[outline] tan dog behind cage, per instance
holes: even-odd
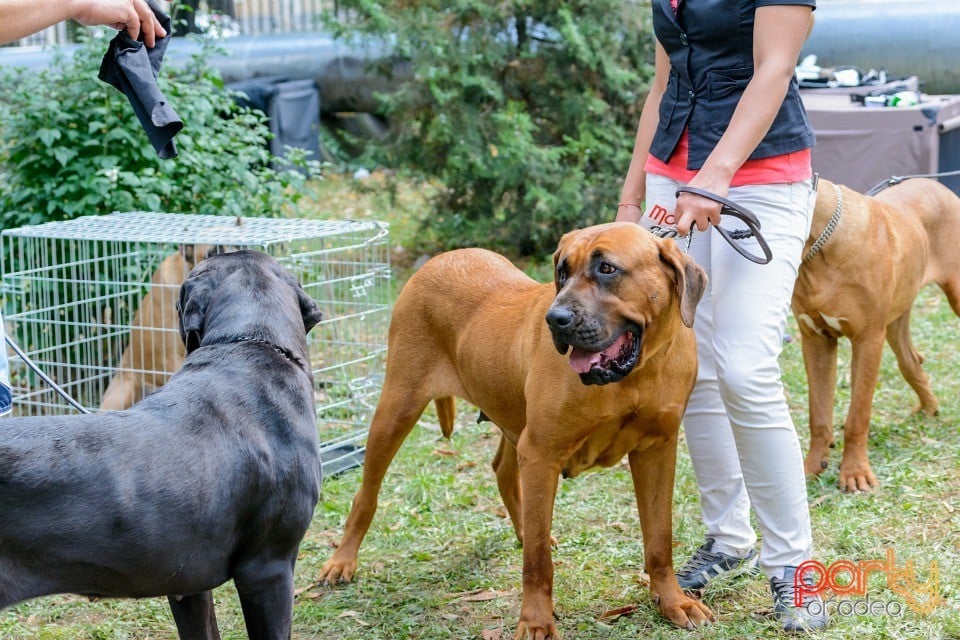
[[[844,447],[839,472],[840,487],[849,491],[869,490],[880,484],[868,461],[867,446],[873,396],[879,374],[884,339],[891,345],[902,375],[920,398],[915,410],[931,416],[938,411],[938,401],[921,366],[924,360],[914,347],[910,333],[910,312],[920,288],[935,283],[943,290],[955,314],[960,313],[960,198],[936,180],[917,178],[896,184],[870,197],[820,178],[812,226],[791,303],[800,331],[809,392],[810,449],[804,465],[807,474],[818,474],[828,466],[829,449],[834,446],[833,423],[839,337],[851,340],[851,400],[844,428]]]
[[[178,314],[176,308],[180,285],[195,265],[208,256],[223,252],[220,245],[181,245],[180,249],[166,258],[152,275],[150,289],[141,301],[132,321],[129,342],[122,354],[117,373],[113,376],[101,399],[100,410],[122,410],[128,408],[163,385],[182,365],[186,354],[181,340],[177,333]]]

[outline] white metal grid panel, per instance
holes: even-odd
[[[182,256],[205,253],[208,247],[257,249],[274,257],[300,281],[306,292],[318,302],[325,318],[307,337],[315,379],[316,406],[326,475],[362,459],[362,446],[382,382],[389,317],[390,279],[388,227],[380,222],[227,217],[141,212],[88,217],[2,231],[6,329],[28,357],[74,398],[91,410],[99,407],[111,380],[126,377],[137,380],[147,393],[166,380],[180,362],[168,354],[181,347],[174,310],[179,283],[193,264]],[[65,413],[75,410],[34,375],[20,358],[11,353],[11,378],[15,399],[14,412],[23,415]]]

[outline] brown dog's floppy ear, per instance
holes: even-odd
[[[558,269],[561,265],[561,257],[565,252],[570,242],[570,239],[577,231],[571,231],[563,235],[558,242],[557,248],[553,255],[553,274],[556,291],[559,292],[562,287],[558,277]]]
[[[188,280],[180,287],[180,297],[177,304],[179,323],[179,332],[187,354],[189,354],[201,345],[203,334],[203,324],[207,303],[206,288],[199,286]]]
[[[675,279],[680,306],[681,319],[685,326],[692,327],[694,321],[696,308],[705,290],[707,279],[706,273],[689,255],[682,253],[674,240],[663,240],[660,249],[661,259],[671,267],[675,274]]]
[[[561,253],[561,249],[559,248],[554,252],[553,257],[553,267],[554,265],[553,274],[555,287],[557,292],[561,291],[560,290],[561,286],[558,280],[557,268]]]
[[[303,289],[301,285],[297,284],[297,292],[299,304],[306,332],[307,334],[317,324],[322,321],[323,316],[317,304]]]

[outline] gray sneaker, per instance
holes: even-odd
[[[788,566],[784,569],[783,578],[770,578],[770,586],[774,602],[774,614],[780,622],[784,631],[792,633],[802,633],[821,630],[828,626],[829,620],[825,604],[819,595],[804,594],[802,598],[802,605],[798,607],[795,598],[795,581],[796,567]]]
[[[756,550],[752,549],[749,555],[744,558],[740,558],[719,552],[712,551],[715,540],[707,537],[706,543],[699,547],[676,573],[681,589],[688,590],[696,590],[705,588],[710,582],[721,576],[728,576],[732,577],[756,570],[759,560],[759,556]]]

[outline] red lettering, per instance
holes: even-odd
[[[803,606],[805,594],[814,595],[821,593],[828,586],[824,584],[827,579],[827,569],[821,562],[814,560],[808,560],[803,562],[797,567],[794,578],[794,592],[795,606],[799,608]],[[806,577],[808,574],[816,572],[818,578],[815,584],[807,582]]]
[[[864,593],[867,589],[870,574],[875,573],[880,573],[886,576],[890,574],[890,567],[895,565],[889,561],[889,557],[892,550],[888,549],[888,561],[886,562],[879,560],[860,561],[859,565],[860,573],[860,578],[863,584]]]
[[[672,226],[676,224],[676,219],[674,215],[669,212],[666,208],[660,205],[654,205],[650,212],[649,217],[661,225],[665,225]]]
[[[836,595],[847,595],[851,594],[862,595],[867,591],[863,579],[863,575],[857,564],[848,560],[840,560],[831,564],[828,570],[828,581],[829,587]],[[839,580],[845,574],[849,574],[849,580]]]
[[[931,612],[944,601],[938,594],[938,568],[936,562],[930,562],[930,580],[925,584],[920,583],[912,561],[907,559],[903,568],[897,567],[895,552],[888,548],[886,562],[880,559],[855,562],[847,560],[839,560],[828,566],[814,560],[803,561],[797,568],[794,579],[795,606],[800,607],[804,606],[804,596],[820,594],[829,591],[838,596],[867,595],[869,576],[874,573],[886,574],[887,586],[896,594],[906,599],[909,605],[923,615]]]

